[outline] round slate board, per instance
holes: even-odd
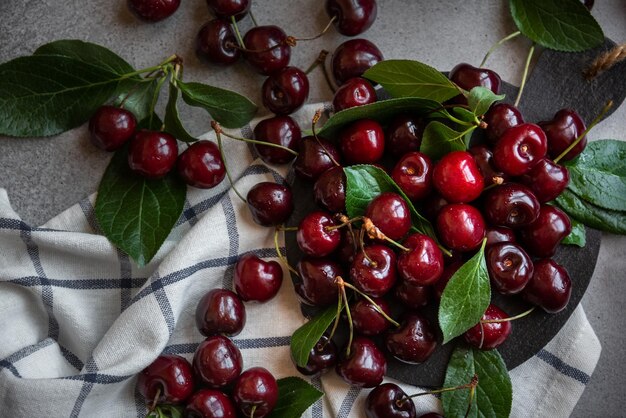
[[[527,122],[551,119],[558,109],[569,107],[576,109],[588,124],[610,98],[615,102],[613,109],[617,108],[626,95],[626,83],[619,82],[626,72],[626,61],[589,83],[582,76],[582,70],[600,53],[616,45],[608,39],[603,46],[583,53],[562,53],[548,50],[543,52],[527,82],[523,98],[519,107]],[[516,367],[540,351],[562,328],[582,298],[593,274],[600,246],[601,232],[587,228],[587,245],[583,248],[572,246],[560,246],[555,257],[556,261],[565,266],[569,273],[573,283],[571,299],[565,310],[557,314],[548,314],[539,308],[526,317],[514,322],[512,336],[498,349],[509,369]],[[440,387],[444,380],[446,368],[454,343],[439,346],[427,362],[419,365],[408,365],[389,357],[387,375],[404,382],[425,387]],[[312,185],[291,175],[296,207],[288,225],[297,226],[304,216],[317,208],[312,195]],[[522,312],[530,307],[518,297],[506,297],[493,292],[493,302],[512,315]],[[287,258],[294,267],[302,256],[298,248],[294,233],[286,233]],[[519,88],[504,82],[501,91],[507,95],[506,101],[512,103]],[[422,312],[436,325],[436,307],[430,306]],[[336,336],[340,345],[346,338],[347,325],[343,324]],[[302,310],[306,316],[313,316],[317,310],[303,305]],[[387,98],[382,91],[381,99]]]

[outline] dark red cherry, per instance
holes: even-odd
[[[322,138],[317,139],[312,136],[308,136],[301,139],[298,151],[298,155],[295,160],[293,166],[295,173],[301,178],[308,180],[315,181],[326,171],[335,166],[335,163],[340,163],[341,159],[340,154],[333,143]]]
[[[439,414],[434,412],[430,412],[419,416],[418,418],[445,418],[445,417]]]
[[[162,20],[172,15],[178,8],[180,4],[180,0],[128,0],[128,4],[131,11],[138,17],[145,21],[154,22]]]
[[[327,0],[325,6],[327,14],[331,18],[336,17],[335,26],[340,33],[346,36],[355,36],[369,29],[376,18],[377,14],[377,7],[376,0]]]
[[[287,43],[287,36],[283,30],[277,26],[270,25],[268,26],[256,26],[249,30],[245,35],[243,40],[247,50],[249,50],[244,52],[244,57],[257,72],[264,75],[270,75],[288,66],[291,54],[291,48]]]
[[[537,219],[532,223],[522,228],[519,235],[520,241],[529,253],[537,257],[545,258],[553,256],[559,243],[571,232],[571,222],[567,214],[558,208],[550,205],[542,205]]]
[[[273,143],[294,150],[298,148],[301,137],[301,130],[295,121],[290,116],[275,116],[261,121],[254,127],[254,136],[255,140]],[[254,146],[263,161],[272,164],[284,164],[294,160],[294,155],[288,151],[268,145],[264,145],[254,144]]]
[[[539,306],[549,313],[556,313],[564,309],[568,304],[571,294],[571,280],[565,268],[551,259],[543,259],[535,262],[533,276],[525,288],[522,294],[527,301]]]
[[[137,388],[149,404],[151,405],[159,392],[157,403],[172,403],[174,404],[183,402],[192,395],[194,387],[192,371],[191,366],[187,360],[180,356],[172,354],[164,354],[154,359],[156,360],[138,374]]]
[[[401,279],[394,290],[393,294],[397,300],[404,304],[407,308],[416,309],[426,306],[431,301],[431,287],[427,286],[413,285]],[[439,283],[438,279],[437,283]]]
[[[241,373],[242,369],[242,357],[240,351],[229,338],[219,335],[215,335],[207,338],[197,348],[192,362],[194,373],[199,382],[212,388],[220,388],[225,387],[233,383]]]
[[[330,254],[338,248],[341,238],[341,234],[339,230],[333,228],[337,225],[329,213],[318,211],[314,211],[305,216],[300,223],[297,232],[297,242],[299,247],[304,254],[313,257],[324,257]]]
[[[401,253],[398,257],[398,261],[397,265],[400,276],[410,284],[421,286],[429,285],[435,283],[441,275],[444,267],[443,254],[433,239],[425,235],[416,233],[409,236],[403,243],[404,246],[410,249],[410,251]]]
[[[386,131],[386,147],[393,157],[398,158],[410,152],[418,151],[421,144],[422,136],[425,125],[422,119],[417,118],[407,114],[400,114],[393,119],[389,124]]]
[[[380,297],[387,293],[394,285],[397,277],[396,268],[396,258],[395,254],[392,250],[385,246],[377,244],[367,246],[363,251],[358,251],[355,256],[350,268],[350,279],[357,288],[368,295],[374,297]]]
[[[220,18],[228,20],[233,16],[238,21],[242,19],[248,12],[251,6],[251,0],[207,0],[207,4],[213,13]]]
[[[467,343],[477,348],[484,350],[488,350],[496,348],[506,341],[511,332],[511,321],[505,321],[507,322],[479,323],[465,332],[464,337]],[[482,321],[504,319],[509,318],[508,314],[495,305],[490,304],[486,311],[481,318]]]
[[[390,323],[379,311],[372,303],[364,299],[361,299],[356,302],[351,304],[350,308],[354,330],[358,333],[365,336],[373,336],[378,335],[385,331],[389,328]],[[390,316],[391,314],[390,308],[387,302],[381,298],[374,298],[373,300],[376,304],[386,315]]]
[[[494,147],[493,156],[494,165],[506,174],[513,176],[518,176],[527,173],[539,161],[545,157],[547,150],[547,142],[546,137],[543,131],[539,126],[529,123],[525,123],[508,129],[501,137]]]
[[[338,296],[338,287],[336,283],[337,276],[345,277],[343,270],[339,264],[329,259],[323,258],[311,258],[305,257],[297,264],[296,269],[300,278],[300,282],[295,285],[295,289],[302,302],[310,305],[319,306],[325,306],[337,302]]]
[[[337,351],[335,343],[329,339],[327,335],[323,335],[311,350],[309,353],[307,364],[303,367],[296,365],[297,370],[302,374],[308,376],[318,376],[326,371],[336,364],[337,356]]]
[[[553,159],[557,158],[568,147],[587,129],[584,122],[577,112],[571,109],[562,109],[555,114],[552,120],[538,123],[544,131],[547,137],[548,151],[549,156]],[[585,149],[587,142],[586,135],[576,146],[563,157],[561,161],[568,161],[579,155]]]
[[[220,154],[219,148],[213,142],[206,140],[202,140],[193,143],[179,156],[177,166],[179,176],[188,184],[194,187],[206,189],[211,188],[219,184],[225,178],[225,167]]]
[[[505,131],[512,127],[522,124],[524,121],[521,113],[515,106],[505,103],[495,103],[484,116],[484,122],[488,123],[485,132],[488,141],[492,146],[497,142]]]
[[[519,181],[531,189],[540,203],[545,203],[553,200],[560,195],[567,186],[569,182],[569,171],[565,166],[559,165],[546,158],[544,158],[534,165],[529,172],[521,177]]]
[[[438,216],[439,212],[442,208],[450,203],[446,199],[439,195],[440,194],[435,193],[425,199],[422,206],[424,216],[433,223]]]
[[[396,358],[404,362],[413,364],[422,363],[427,360],[434,351],[437,345],[437,340],[435,332],[429,322],[421,315],[414,313],[410,313],[404,317],[399,328],[390,329],[385,338],[385,345],[388,351]]]
[[[376,91],[366,79],[360,77],[356,77],[348,80],[338,88],[334,95],[333,102],[333,108],[335,112],[376,102],[377,100]]]
[[[309,94],[309,81],[307,76],[303,71],[298,68],[289,66],[282,69],[268,77],[263,84],[262,89],[262,100],[265,107],[272,112],[278,115],[287,115],[292,113],[301,107],[307,99]]]
[[[463,89],[469,91],[473,88],[481,86],[489,89],[496,94],[499,94],[501,79],[497,73],[491,70],[483,68],[478,68],[466,63],[460,63],[453,68],[449,74],[449,79]],[[467,99],[460,94],[451,101],[460,104],[467,104]]]
[[[346,178],[343,167],[335,166],[322,173],[315,183],[314,186],[314,198],[317,203],[333,213],[346,212],[345,199]]]
[[[283,272],[279,263],[275,261],[266,261],[261,259],[252,253],[248,253],[240,258],[236,264],[233,279],[234,289],[243,301],[251,301],[264,302],[273,298],[278,292],[282,283],[283,277]]]
[[[357,231],[352,230],[352,232],[347,228],[341,228],[341,242],[338,248],[335,253],[335,258],[340,262],[345,265],[350,265],[353,261],[355,256],[358,251],[358,246],[355,240],[358,239]]]
[[[515,233],[512,229],[505,227],[489,226],[491,227],[487,227],[486,234],[487,241],[485,246],[489,247],[488,246],[500,243],[517,243]]]
[[[434,288],[434,292],[437,299],[440,300],[445,288],[450,280],[463,264],[463,260],[458,260],[449,264],[445,267],[441,276],[439,280],[435,283]]]
[[[437,218],[436,224],[438,235],[443,245],[450,249],[465,252],[471,251],[476,249],[481,245],[486,232],[486,225],[481,213],[476,207],[466,204],[451,204],[441,209]]]
[[[381,51],[371,42],[365,39],[352,39],[343,43],[334,51],[331,62],[332,73],[337,84],[340,85],[355,77],[361,77],[365,71],[384,59]],[[351,4],[355,0],[350,0]]]
[[[261,182],[252,187],[249,191],[246,198],[253,220],[258,224],[265,226],[273,226],[282,224],[291,216],[294,207],[291,189],[287,186],[271,182]]]
[[[484,187],[484,182],[483,177],[474,159],[471,154],[465,151],[454,151],[445,155],[435,166],[433,172],[433,184],[440,195],[450,203],[466,203],[475,200],[481,193]]]
[[[225,66],[233,64],[238,61],[241,55],[241,51],[235,47],[237,44],[237,40],[229,22],[221,19],[213,19],[202,26],[196,37],[196,52],[199,57],[206,60],[211,63]]]
[[[509,227],[514,229],[530,224],[536,220],[539,215],[540,205],[537,199],[529,188],[520,184],[514,183],[508,183],[494,188],[488,191],[484,201],[484,208],[483,212],[487,221],[492,225]]]
[[[134,135],[137,123],[135,116],[129,110],[113,106],[105,105],[100,107],[90,119],[89,124],[89,131],[92,142],[99,148],[106,151],[113,151],[118,149]]]
[[[243,372],[236,382],[232,394],[232,398],[237,408],[244,417],[262,418],[268,415],[274,408],[278,399],[278,385],[275,378],[267,369],[260,367],[253,367]]]
[[[336,367],[337,372],[345,381],[351,385],[367,388],[371,388],[379,385],[382,381],[386,372],[387,363],[384,354],[376,345],[373,341],[365,337],[356,336],[352,342],[349,355],[344,355]],[[347,350],[342,350],[344,354]]]
[[[185,408],[185,418],[204,418],[208,417],[231,418],[236,418],[237,416],[235,407],[228,396],[224,393],[220,391],[209,389],[199,389],[189,400]]]
[[[373,223],[384,235],[393,240],[399,240],[407,234],[411,226],[411,216],[409,208],[405,200],[399,194],[391,192],[386,192],[381,194],[372,200],[367,207],[365,216],[370,219]]]
[[[432,189],[432,164],[429,157],[419,152],[411,152],[404,155],[396,164],[392,171],[391,176],[396,183],[411,200],[419,200],[424,198],[429,195]]]
[[[416,412],[414,403],[400,387],[392,383],[384,383],[373,389],[368,395],[366,399],[365,411],[367,418],[416,418]]]
[[[468,151],[473,157],[483,177],[485,185],[500,184],[509,180],[509,177],[501,171],[495,168],[493,160],[493,154],[490,149],[483,145],[472,146]]]
[[[163,132],[144,130],[139,130],[131,141],[128,156],[128,162],[131,169],[137,173],[149,179],[156,179],[165,176],[175,165],[178,155],[178,148],[176,139],[170,134]]]
[[[213,289],[205,294],[198,303],[195,314],[196,325],[201,334],[208,336],[219,334],[230,336],[234,336],[239,334],[243,328],[246,322],[246,313],[244,305],[239,297],[232,291],[225,289]]]
[[[486,260],[487,268],[492,284],[498,292],[508,295],[521,292],[533,275],[534,267],[531,259],[521,246],[511,243],[498,243],[488,247],[486,253]]]
[[[374,163],[381,159],[383,155],[385,146],[384,132],[380,124],[374,120],[368,119],[360,119],[342,130],[339,136],[340,147],[346,161],[350,164],[369,164]]]

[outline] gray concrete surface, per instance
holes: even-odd
[[[185,0],[177,13],[168,20],[152,25],[139,22],[129,13],[123,0],[28,0],[8,1],[0,1],[0,62],[31,53],[39,45],[56,39],[73,38],[99,43],[117,52],[138,68],[153,65],[174,52],[184,57],[186,80],[197,80],[238,91],[258,102],[262,79],[243,64],[226,69],[202,65],[194,55],[194,38],[198,29],[209,17],[204,0]],[[504,1],[452,1],[380,0],[378,19],[364,37],[374,41],[388,58],[418,59],[445,71],[463,60],[477,65],[488,48],[496,41],[515,30]],[[13,139],[0,137],[0,186],[7,189],[15,209],[31,224],[39,224],[95,191],[109,157],[89,144],[85,126],[53,138],[41,139]],[[622,368],[626,354],[623,337],[626,333],[626,323],[621,312],[626,292],[626,237],[605,235],[593,280],[582,303],[602,343],[603,351],[597,368],[573,416],[623,416],[622,405],[626,378]],[[279,24],[289,34],[305,36],[317,33],[327,23],[321,1],[303,0],[254,0],[253,11],[260,24]],[[515,83],[519,80],[529,42],[524,39],[517,39],[494,53],[488,64],[506,80]],[[593,12],[608,37],[618,42],[626,42],[626,2],[622,0],[598,0]],[[322,48],[332,50],[345,39],[332,30],[326,37],[296,48],[292,58],[293,65],[307,68]],[[626,105],[622,105],[611,119],[598,126],[590,137],[626,139]],[[208,121],[202,113],[184,108],[182,116],[192,133],[199,134],[209,129]],[[317,70],[311,77],[311,101],[329,100],[333,97]],[[250,19],[241,22],[242,31],[251,26]]]

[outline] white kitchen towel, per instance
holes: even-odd
[[[146,413],[145,402],[135,388],[136,374],[162,353],[176,353],[190,359],[203,336],[196,329],[194,315],[197,302],[209,289],[218,287],[231,288],[234,264],[241,255],[251,252],[268,259],[276,259],[272,228],[261,228],[253,222],[246,206],[225,182],[210,191],[190,188],[182,217],[150,265],[140,268],[99,233],[93,210],[94,196],[79,203],[40,227],[28,226],[11,207],[6,192],[0,188],[0,417],[143,417]],[[511,372],[514,390],[513,417],[561,417],[571,413],[594,369],[600,353],[600,345],[580,306],[556,337],[535,356]],[[246,304],[248,321],[242,333],[233,339],[243,354],[244,368],[261,365],[279,377],[299,375],[289,359],[289,341],[291,333],[304,322],[292,284],[285,269],[285,280],[277,297],[264,304]],[[325,391],[325,396],[307,411],[305,417],[363,417],[363,401],[368,391],[348,386],[332,372],[311,382]],[[228,140],[226,147],[229,169],[236,179],[236,186],[243,193],[260,181],[283,181],[287,169],[267,166],[255,158],[246,144]],[[439,401],[433,396],[416,398],[417,410],[423,412],[440,410]],[[296,115],[299,123],[306,129],[317,105],[308,105]],[[252,130],[248,125],[238,133],[249,138]],[[400,385],[410,394],[418,389]]]

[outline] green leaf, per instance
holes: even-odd
[[[127,164],[127,146],[115,153],[101,180],[95,206],[95,214],[99,225],[105,236],[117,247],[133,258],[140,267],[147,264],[154,256],[171,231],[179,218],[183,208],[186,194],[186,186],[172,173],[159,180],[148,180],[132,172]]]
[[[459,132],[438,121],[430,121],[426,127],[422,136],[422,142],[420,146],[420,151],[430,157],[431,159],[436,160],[453,151],[466,150],[466,136],[476,128],[474,127],[467,128],[463,131]]]
[[[478,384],[468,417],[475,418],[506,418],[510,415],[512,404],[512,384],[505,364],[497,350],[490,350],[486,351],[458,346],[453,352],[447,368],[444,387],[455,387],[469,383],[475,374],[478,378]],[[464,417],[469,404],[470,390],[466,389],[442,393],[442,400],[445,417]]]
[[[587,202],[567,188],[566,188],[556,200],[559,206],[572,217],[590,227],[616,234],[626,235],[626,212],[616,211],[605,209]]]
[[[400,113],[410,113],[417,116],[425,116],[436,113],[434,111],[441,108],[441,104],[432,100],[415,97],[407,97],[381,101],[366,105],[351,108],[335,113],[332,117],[331,116],[318,133],[319,135],[327,138],[331,138],[337,134],[343,127],[355,121],[363,119],[372,119],[384,124]]]
[[[604,43],[604,35],[602,29],[584,5],[578,0],[509,0],[511,14],[519,30],[526,36],[538,44],[547,48],[562,51],[574,52],[587,50]]]
[[[179,95],[179,90],[172,81],[170,84],[168,102],[166,106],[164,122],[165,126],[164,130],[172,135],[179,140],[186,142],[194,142],[198,140],[187,132],[180,119],[177,106],[177,102]]]
[[[126,80],[116,72],[83,62],[79,59],[57,55],[35,55],[26,57],[21,57],[0,65],[0,134],[14,137],[48,136],[57,134],[81,125],[105,102],[135,81]]]
[[[302,379],[297,377],[288,377],[277,380],[279,397],[276,405],[272,412],[266,417],[271,418],[294,418],[301,417],[304,412],[319,399],[323,396],[323,392],[318,390]]]
[[[137,120],[140,121],[149,116],[152,110],[151,107],[154,95],[158,86],[158,80],[155,79],[151,81],[138,83],[131,86],[127,89],[119,94],[117,98],[113,101],[113,105],[117,106],[121,106],[129,111],[134,114]]]
[[[148,414],[146,418],[150,417],[161,418],[183,418],[183,407],[179,406],[161,404],[156,406],[155,410]]]
[[[181,91],[184,101],[191,106],[200,107],[204,109],[219,123],[226,128],[237,128],[243,126],[253,118],[257,110],[257,106],[245,97],[234,92],[227,90],[195,82],[187,83],[177,80],[177,84]]]
[[[366,78],[382,85],[382,87],[394,97],[418,97],[430,99],[440,103],[460,94],[460,92],[456,85],[452,82],[444,75],[436,69],[418,61],[404,60],[385,60],[378,63],[366,71],[363,76]]]
[[[438,315],[439,324],[443,334],[445,344],[455,337],[460,335],[480,321],[490,302],[491,296],[490,282],[484,255],[485,239],[478,252],[459,269],[452,277],[445,288],[441,298]]]
[[[436,240],[437,239],[432,226],[429,221],[422,216],[415,208],[413,204],[406,195],[387,173],[377,167],[369,165],[356,165],[343,168],[346,175],[346,209],[349,217],[352,218],[364,215],[368,204],[376,197],[384,192],[394,192],[400,194],[408,204],[412,214],[412,223],[416,230],[421,233],[427,235]]]
[[[307,364],[310,352],[320,339],[331,323],[335,320],[337,312],[337,306],[330,306],[296,330],[291,337],[290,347],[292,356],[297,365],[303,367]]]
[[[561,243],[565,245],[574,245],[578,246],[582,248],[586,245],[586,230],[584,224],[583,224],[572,218],[570,218],[572,229],[569,235],[563,239]]]
[[[474,115],[479,116],[483,116],[489,109],[494,102],[502,100],[505,98],[505,94],[497,95],[487,88],[479,86],[480,87],[473,87],[469,93],[468,100],[468,104],[470,109]]]

